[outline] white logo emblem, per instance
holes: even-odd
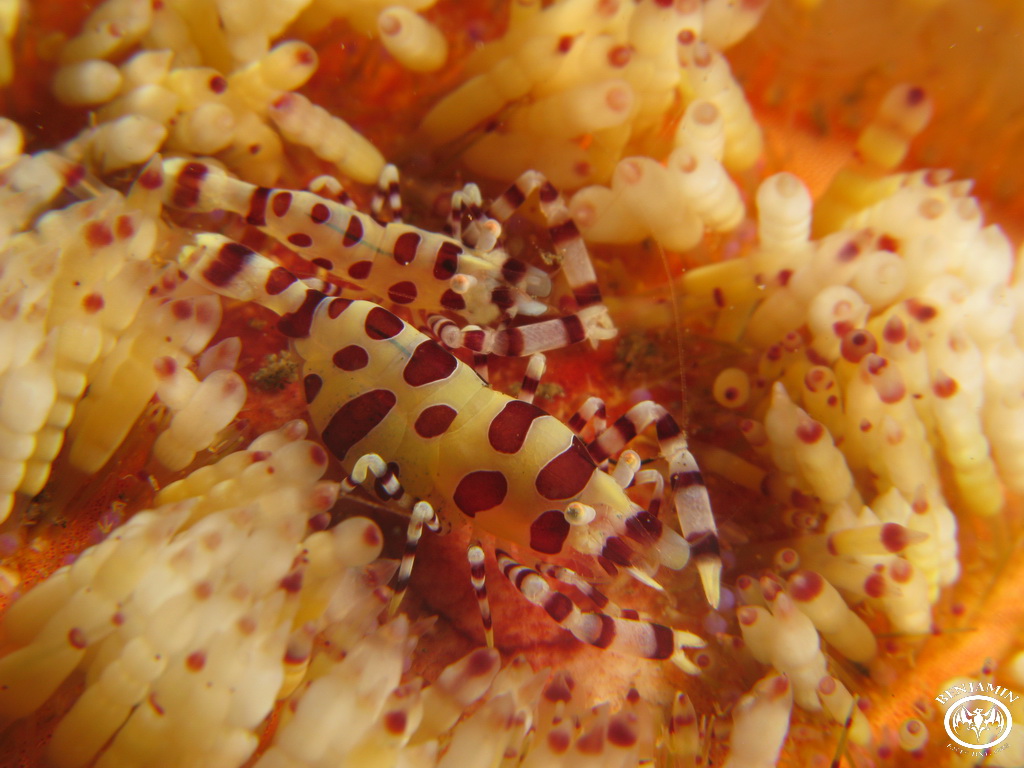
[[[989,748],[999,744],[1008,737],[1012,726],[1012,717],[1007,707],[995,698],[983,695],[972,695],[962,699],[947,710],[944,723],[947,734],[959,745],[974,750]]]

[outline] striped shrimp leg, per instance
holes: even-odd
[[[506,552],[497,549],[496,554],[499,567],[512,584],[532,603],[544,609],[549,616],[579,640],[595,647],[644,658],[659,660],[668,659],[688,674],[697,674],[700,670],[685,654],[681,648],[702,648],[705,642],[694,634],[644,620],[621,618],[598,612],[582,612],[568,596],[551,588],[540,573],[517,562]]]
[[[401,196],[398,169],[392,164],[386,164],[381,173],[371,203],[371,211],[375,220],[379,222],[383,220],[385,210],[390,211],[390,220],[396,222],[402,221],[403,213],[403,204]]]
[[[348,476],[341,483],[341,489],[343,493],[350,493],[363,484],[370,474],[375,478],[374,485],[376,494],[382,501],[395,500],[405,501],[408,507],[413,501],[407,497],[397,476],[396,465],[386,463],[378,454],[365,454],[357,460]]]
[[[481,194],[477,185],[470,183],[452,194],[450,211],[445,231],[471,248],[484,251],[490,251],[496,246],[502,230],[499,223],[484,214]]]
[[[407,531],[405,546],[396,578],[394,590],[388,609],[390,615],[394,615],[401,603],[409,584],[416,555],[424,526],[435,532],[440,530],[440,524],[433,508],[428,502],[420,501],[413,506]]]
[[[533,403],[536,392],[544,373],[546,369],[546,359],[544,355],[539,353],[531,356],[525,372],[517,399],[526,403]]]
[[[691,555],[697,566],[708,602],[714,608],[719,604],[721,561],[717,531],[706,486],[696,462],[689,450],[685,436],[673,417],[661,406],[651,401],[644,401],[633,406],[587,446],[595,461],[602,462],[620,453],[637,434],[654,424],[661,452],[669,464],[670,482],[676,511],[681,529],[691,548]]]
[[[562,268],[579,309],[577,315],[584,329],[585,337],[596,345],[597,341],[614,337],[617,331],[604,304],[589,252],[561,194],[540,172],[531,170],[523,173],[489,208],[488,214],[501,222],[506,221],[534,192],[538,193],[540,209],[546,220],[552,242],[561,259]]]
[[[574,413],[566,424],[576,435],[581,435],[588,425],[592,425],[596,433],[604,432],[606,424],[606,407],[604,402],[600,397],[592,396],[586,400],[582,406]]]
[[[308,186],[308,190],[312,193],[340,204],[351,209],[355,207],[355,203],[344,188],[340,181],[335,177],[328,175],[322,175],[313,179]]]
[[[545,564],[540,567],[543,574],[553,580],[578,590],[596,606],[599,610],[615,617],[623,616],[623,610],[596,587],[570,568],[557,565]]]
[[[467,557],[470,567],[470,580],[477,600],[485,635],[486,644],[490,648],[494,648],[493,621],[486,587],[485,554],[479,543],[473,542],[467,550]]]
[[[341,483],[341,492],[350,493],[365,482],[369,476],[374,477],[375,492],[382,501],[394,500],[400,508],[411,509],[405,544],[388,610],[390,615],[394,615],[401,603],[408,587],[424,527],[435,533],[440,530],[440,523],[432,504],[422,500],[416,500],[404,490],[397,476],[398,466],[393,462],[386,463],[378,454],[367,453],[359,458],[348,475]],[[477,593],[489,646],[493,646],[489,605],[483,580],[482,551],[478,570],[471,549],[470,558],[474,588]]]
[[[399,507],[406,508],[412,507],[408,526],[404,551],[400,562],[393,593],[389,605],[389,615],[394,615],[401,603],[407,590],[424,526],[435,533],[440,529],[440,524],[434,509],[428,502],[415,500],[405,492],[397,476],[397,464],[387,463],[378,455],[373,453],[361,456],[355,463],[350,473],[341,483],[341,492],[350,493],[363,484],[370,476],[374,477],[374,487],[378,497],[383,501],[396,500]],[[489,618],[489,609],[485,617],[485,627]]]
[[[587,330],[579,314],[571,314],[526,325],[509,328],[494,329],[471,325],[461,327],[449,318],[439,315],[432,316],[427,320],[432,334],[446,346],[452,349],[464,348],[481,357],[493,355],[505,357],[521,357],[563,348],[588,339]]]

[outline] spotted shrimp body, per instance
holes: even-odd
[[[461,329],[452,322],[444,327],[442,339],[448,347],[465,347],[476,353],[517,356],[558,348],[584,340],[596,341],[613,337],[616,331],[603,302],[587,249],[560,194],[538,172],[527,172],[483,214],[477,190],[453,194],[452,236],[431,232],[395,220],[384,224],[348,204],[348,198],[332,199],[327,193],[328,182],[319,186],[321,192],[259,187],[234,178],[212,165],[173,158],[163,162],[164,203],[171,208],[194,212],[223,210],[234,213],[339,279],[357,285],[381,301],[429,313],[447,313],[474,325]],[[550,310],[544,300],[552,289],[550,275],[495,248],[503,222],[535,192],[549,224],[550,234],[579,310],[524,327],[497,328],[518,314],[534,317]],[[393,175],[380,184],[393,209],[402,210],[393,166],[387,166]],[[475,219],[463,229],[459,210]]]
[[[676,506],[701,506],[710,520],[706,493],[682,435],[671,416],[653,403],[639,404],[587,446],[573,430],[532,403],[497,392],[438,343],[376,303],[326,295],[310,287],[263,256],[220,235],[202,234],[181,253],[180,264],[192,278],[225,296],[263,304],[281,316],[277,328],[291,339],[296,352],[303,360],[303,384],[311,418],[325,445],[350,475],[342,486],[350,490],[375,474],[379,494],[412,509],[408,547],[398,575],[397,595],[405,589],[423,524],[436,528],[435,510],[451,525],[466,525],[544,557],[590,556],[611,573],[623,567],[644,581],[660,565],[681,569],[691,556],[688,541],[658,519],[656,508],[644,509],[625,494],[640,462],[619,462],[635,471],[614,476],[599,468],[592,452],[603,458],[619,451],[638,429],[653,423],[672,470]],[[703,643],[691,634],[636,619],[582,612],[561,592],[551,589],[543,577],[500,551],[499,564],[523,594],[583,641],[652,658],[670,658],[687,671],[697,671],[679,647]],[[706,556],[708,537],[714,538],[714,522],[690,539],[703,542],[700,552]],[[482,560],[474,571],[482,579]]]

